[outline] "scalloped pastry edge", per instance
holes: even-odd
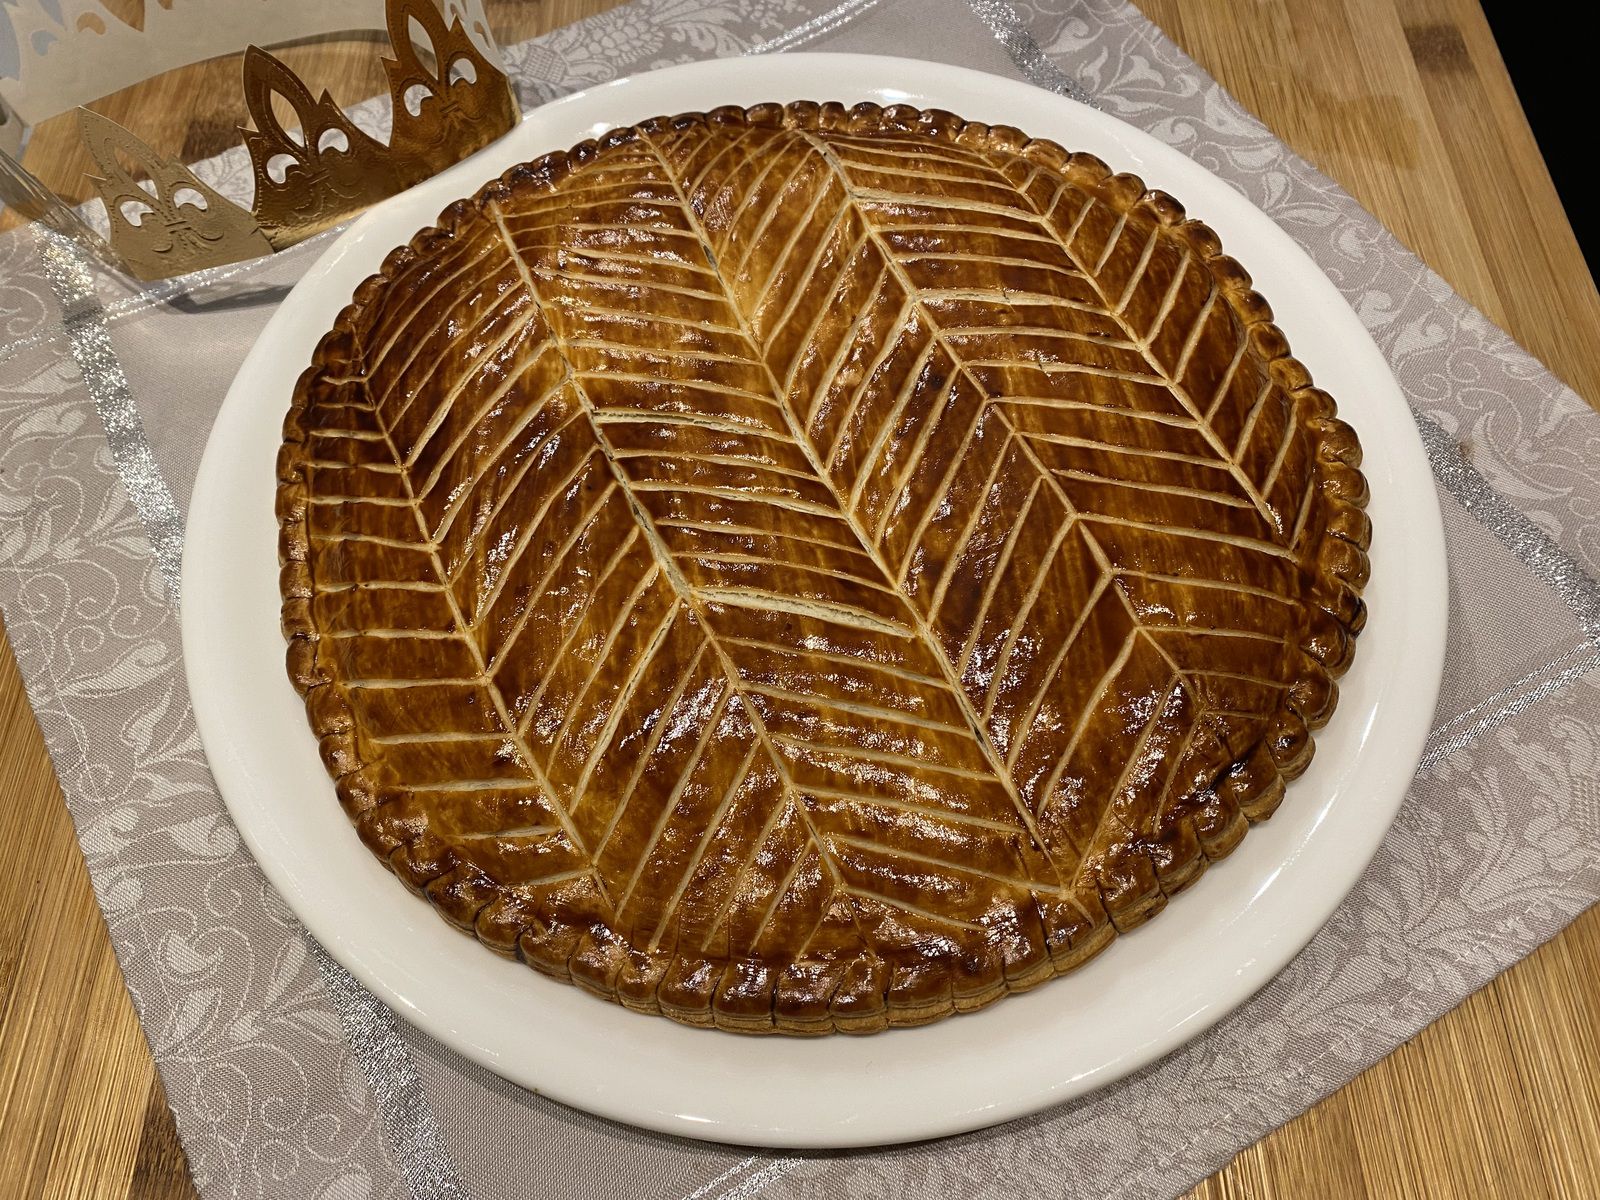
[[[1130,174],[1115,174],[1102,160],[1011,128],[967,121],[946,111],[802,101],[659,117],[511,168],[469,198],[454,202],[357,287],[296,384],[278,460],[282,622],[289,675],[300,694],[343,807],[364,841],[409,889],[428,900],[445,919],[495,951],[639,1012],[663,1015],[685,1024],[752,1033],[867,1033],[972,1011],[1077,968],[1123,934],[1149,919],[1240,843],[1251,824],[1271,816],[1315,752],[1314,731],[1327,723],[1338,701],[1337,679],[1349,667],[1367,613],[1361,595],[1368,578],[1371,531],[1358,437],[1296,358],[1248,274],[1205,223],[1187,218],[1180,202]],[[372,819],[381,803],[365,770],[345,690],[318,665],[318,632],[312,618],[306,483],[300,455],[310,388],[351,364],[356,319],[401,268],[445,245],[493,199],[504,198],[524,182],[548,183],[610,148],[646,134],[694,123],[779,125],[811,131],[920,133],[958,144],[1008,151],[1055,172],[1123,214],[1142,207],[1205,263],[1252,347],[1294,406],[1297,420],[1315,438],[1316,492],[1308,524],[1321,531],[1303,559],[1308,627],[1300,645],[1301,663],[1263,740],[1224,770],[1150,840],[1131,844],[1102,866],[1097,884],[1107,920],[1082,930],[1047,933],[1025,960],[1006,962],[997,948],[932,993],[884,959],[801,960],[783,968],[755,961],[633,949],[610,930],[543,924],[422,828],[402,837]]]

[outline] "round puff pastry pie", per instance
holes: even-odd
[[[867,1032],[968,1011],[1072,969],[1153,914],[1274,809],[1309,759],[1362,625],[1369,531],[1357,439],[1289,350],[1245,272],[1176,201],[1082,153],[937,111],[793,102],[656,119],[514,168],[390,255],[324,337],[294,394],[279,465],[283,611],[289,662],[343,804],[365,841],[406,884],[490,948],[639,1011],[745,1032]]]

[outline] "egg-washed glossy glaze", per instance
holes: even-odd
[[[513,169],[389,256],[324,338],[295,392],[279,468],[287,656],[341,799],[363,839],[405,883],[492,949],[640,1011],[748,1032],[871,1031],[964,1012],[1073,968],[1155,912],[1272,810],[1308,761],[1362,623],[1368,525],[1357,438],[1295,360],[1243,269],[1172,199],[1086,155],[939,112],[800,103],[661,118]]]

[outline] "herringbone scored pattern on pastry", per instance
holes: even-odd
[[[1305,765],[1362,621],[1368,533],[1356,438],[1294,359],[1244,272],[1175,201],[1085,155],[941,113],[801,103],[660,119],[513,169],[397,252],[358,290],[297,387],[280,464],[284,615],[291,664],[343,802],[365,841],[405,882],[489,947],[641,1011],[747,1032],[869,1031],[972,1009],[1080,964],[1231,850]]]

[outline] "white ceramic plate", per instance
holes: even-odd
[[[1331,283],[1285,233],[1230,188],[1180,154],[1117,120],[1024,84],[929,62],[842,55],[787,55],[681,66],[609,84],[540,108],[501,143],[364,215],[318,261],[273,317],[239,372],[215,424],[192,498],[184,570],[184,648],[199,728],[224,800],[264,871],[315,936],[372,991],[426,1032],[513,1081],[597,1114],[685,1137],[776,1146],[850,1146],[920,1139],[991,1125],[1091,1091],[1164,1054],[1211,1026],[1268,981],[1320,928],[1366,867],[1406,791],[1434,711],[1445,643],[1446,569],[1440,514],[1421,446],[1401,394],[1379,352]],[[1302,359],[1363,437],[1375,527],[1370,623],[1311,771],[1293,786],[1284,807],[1168,911],[1077,973],[970,1015],[868,1038],[758,1039],[692,1029],[633,1014],[498,958],[452,930],[381,868],[348,827],[317,754],[301,703],[287,681],[278,618],[274,461],[290,391],[321,333],[387,251],[508,165],[656,114],[799,98],[904,102],[1022,128],[1094,154],[1179,196],[1251,270]]]

